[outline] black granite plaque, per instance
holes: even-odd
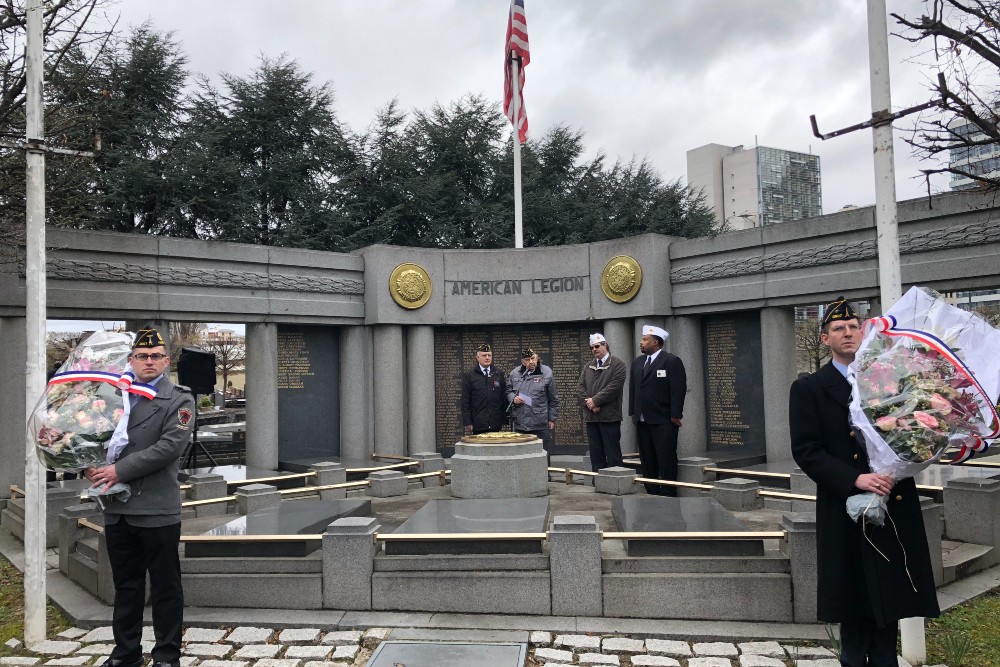
[[[207,537],[240,536],[273,536],[322,534],[331,523],[339,518],[353,516],[371,516],[371,504],[369,500],[351,499],[334,500],[309,500],[289,501],[242,516],[204,533]],[[185,557],[216,557],[229,558],[252,557],[299,557],[307,555],[322,546],[320,539],[310,541],[262,542],[246,541],[186,542],[185,547]]]
[[[594,324],[557,324],[498,327],[439,327],[435,329],[435,347],[436,437],[438,450],[450,449],[463,433],[460,408],[460,374],[474,365],[476,348],[484,342],[490,343],[494,353],[493,363],[508,377],[512,369],[519,366],[522,349],[528,346],[538,353],[542,364],[551,367],[561,405],[555,431],[554,445],[556,454],[585,454],[587,450],[586,430],[576,398],[576,388],[582,367],[593,358],[588,346],[589,334],[596,330]]]
[[[743,532],[749,530],[743,522],[713,499],[702,497],[683,498],[656,496],[631,496],[613,498],[612,515],[619,529],[626,532]],[[736,540],[714,539],[692,540],[625,540],[628,556],[758,556],[764,553],[763,540]]]
[[[763,404],[763,382],[759,315],[756,311],[703,317],[705,390],[708,431],[707,452],[734,453],[753,455],[766,453]]]
[[[339,395],[340,379],[339,332],[335,327],[278,325],[278,375],[276,379],[278,387],[278,403],[279,461],[313,458],[319,462],[340,454],[340,404]]]
[[[394,534],[422,535],[427,534],[484,533],[545,533],[549,506],[548,498],[515,498],[510,499],[434,499],[429,501],[394,531]],[[385,548],[386,555],[542,553],[542,540],[506,540],[498,535],[496,539],[479,539],[464,541],[386,541]]]
[[[368,667],[525,667],[527,656],[527,645],[517,643],[505,644],[431,642],[387,641],[381,643],[365,666]]]

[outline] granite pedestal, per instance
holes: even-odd
[[[340,500],[314,500],[288,501],[235,519],[202,534],[209,537],[240,536],[288,536],[312,534],[321,535],[332,522],[342,517],[359,516],[371,516],[370,500],[344,499]],[[321,546],[321,541],[292,541],[283,542],[245,541],[191,542],[185,543],[185,557],[190,558],[208,557],[231,558],[260,557],[298,557],[307,555]]]
[[[455,444],[455,453],[451,458],[451,494],[457,498],[478,499],[530,498],[548,495],[548,468],[547,457],[540,439],[516,434],[491,433],[480,436],[468,436]]]
[[[270,484],[279,489],[294,488],[300,488],[306,485],[302,478],[293,477],[286,481],[271,479],[277,477],[284,477],[293,474],[287,471],[275,470],[239,465],[222,465],[204,467],[181,469],[178,474],[178,478],[182,483],[187,482],[189,477],[196,474],[210,474],[221,475],[229,486],[234,486],[238,483],[259,479],[268,479]]]
[[[537,554],[542,552],[542,540],[522,540],[504,539],[501,533],[545,533],[549,507],[548,498],[499,500],[487,499],[431,500],[393,532],[397,535],[488,533],[496,535],[488,539],[480,539],[437,541],[433,540],[389,541],[385,543],[385,555],[476,554]]]
[[[612,507],[612,515],[620,530],[627,532],[743,532],[748,530],[745,524],[712,498],[680,498],[657,496],[614,497]],[[628,556],[762,556],[764,552],[763,540],[711,539],[675,539],[625,540]]]

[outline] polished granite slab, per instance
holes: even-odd
[[[366,667],[463,667],[522,667],[526,664],[527,654],[527,645],[522,643],[505,644],[426,642],[396,641],[385,641],[380,644],[366,664]]]
[[[179,470],[178,479],[185,483],[190,475],[202,473],[221,475],[229,484],[231,492],[238,484],[254,480],[288,476],[294,474],[288,471],[278,471],[241,465],[220,465],[185,469]],[[305,484],[302,478],[293,477],[286,482],[279,480],[265,482],[280,489],[301,487]]]
[[[747,526],[731,512],[723,507],[714,499],[706,497],[673,497],[634,495],[614,498],[612,505],[612,515],[619,530],[626,532],[742,532],[748,530]],[[762,556],[764,552],[763,540],[740,540],[712,539],[690,540],[625,540],[628,556]]]
[[[289,501],[239,517],[202,534],[209,537],[240,536],[256,536],[322,534],[332,522],[339,518],[353,516],[371,516],[371,504],[369,500],[355,499],[334,500],[305,500]],[[189,558],[206,557],[236,558],[245,557],[290,557],[305,556],[321,547],[321,540],[307,541],[269,542],[222,541],[218,542],[185,542],[185,556]]]
[[[545,533],[550,503],[547,498],[514,498],[509,499],[434,499],[429,501],[394,531],[394,534],[493,533]],[[495,539],[475,540],[385,542],[386,555],[467,554],[495,554],[542,553],[542,540],[506,540],[498,534]]]

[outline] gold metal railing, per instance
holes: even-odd
[[[790,479],[792,474],[786,473],[762,471],[756,471],[741,469],[726,468],[709,466],[704,468],[704,471],[719,474],[737,474],[743,477],[759,477],[781,479]]]
[[[104,531],[104,527],[98,524],[97,524],[86,518],[79,518],[77,522],[78,526],[92,530],[103,535]]]
[[[786,539],[786,531],[714,531],[692,532],[673,531],[651,532],[620,532],[609,531],[602,534],[602,539],[653,540],[675,540],[679,541],[696,540],[745,540],[768,539]]]
[[[683,488],[693,488],[703,490],[711,490],[715,486],[708,484],[686,482],[639,477],[635,477],[633,481],[637,484],[650,484]]]
[[[16,496],[26,497],[25,491],[20,487],[16,485],[9,485],[9,491],[12,498]]]
[[[284,475],[277,475],[252,479],[238,480],[227,480],[227,486],[239,486],[257,483],[264,483],[302,479],[304,480],[316,476],[316,472],[305,472],[303,473],[295,473]]]
[[[759,496],[793,500],[816,501],[816,495],[798,494],[786,492],[773,491],[758,489],[757,494]]]

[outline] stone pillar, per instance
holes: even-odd
[[[681,359],[685,368],[687,384],[683,423],[678,435],[678,457],[700,457],[706,454],[708,441],[703,354],[702,327],[701,318],[697,316],[676,316],[669,319],[667,329],[669,336],[666,348]]]
[[[0,377],[5,378],[0,384],[0,423],[9,426],[0,430],[0,458],[4,463],[0,468],[0,498],[10,498],[9,486],[13,485],[24,486],[25,470],[26,439],[24,425],[27,419],[26,412],[25,380],[27,359],[26,332],[26,320],[22,317],[1,317],[0,322]],[[21,425],[15,428],[8,425]]]
[[[594,492],[619,496],[637,493],[640,486],[633,481],[639,476],[633,468],[621,467],[610,467],[599,470],[597,476],[594,480]]]
[[[376,325],[373,330],[374,366],[374,452],[383,454],[405,455],[407,451],[406,415],[407,399],[405,395],[406,382],[406,361],[403,342],[403,331],[401,325]]]
[[[636,353],[638,338],[634,336],[634,325],[631,319],[615,319],[604,321],[603,333],[610,347],[611,354],[623,360],[628,369]],[[635,426],[628,414],[629,383],[627,374],[622,404],[623,419],[621,426],[621,446],[623,454],[635,453],[637,449]],[[575,385],[567,388],[559,387],[563,415],[568,415],[574,414],[571,410],[579,406]]]
[[[68,506],[64,508],[59,516],[58,546],[59,550],[59,571],[66,575],[70,576],[70,556],[75,552],[77,543],[83,535],[85,530],[89,534],[89,529],[81,528],[78,523],[80,518],[92,519],[96,523],[103,523],[103,513],[96,503],[90,502]]]
[[[369,495],[378,498],[383,498],[407,495],[408,491],[408,480],[404,474],[397,470],[374,471],[368,476],[369,486]]]
[[[552,616],[603,616],[601,549],[601,533],[596,520],[593,516],[574,515],[554,517],[549,537],[552,608]]]
[[[372,538],[381,526],[374,517],[345,517],[334,521],[323,535],[323,581],[322,590],[323,608],[347,610],[372,610],[372,589],[373,561],[381,546]]]
[[[245,385],[246,407],[246,460],[248,466],[270,470],[277,470],[279,461],[278,390],[276,379],[278,375],[277,356],[277,325],[270,323],[248,323],[246,327],[246,380]]]
[[[310,470],[316,473],[314,480],[314,486],[322,486],[338,484],[342,484],[346,482],[346,469],[338,463],[328,462],[319,462],[310,466]],[[320,500],[342,499],[346,497],[346,489],[334,489],[319,491]]]
[[[372,407],[372,345],[370,328],[362,326],[349,326],[341,329],[340,397],[341,447],[341,459],[358,461],[369,460],[373,450]]]
[[[248,484],[237,489],[235,493],[238,513],[242,515],[250,514],[261,509],[277,506],[281,501],[281,497],[275,486],[263,484]]]
[[[714,460],[703,457],[685,457],[678,460],[678,481],[684,482],[701,484],[706,483],[704,468],[714,464]],[[705,492],[703,490],[680,487],[675,487],[677,492],[678,497],[699,497],[703,496]]]
[[[944,502],[945,530],[948,539],[1000,548],[1000,480],[980,478],[961,478],[948,480],[943,491]]]
[[[211,473],[199,473],[188,476],[187,482],[191,487],[188,492],[188,499],[193,500],[205,500],[225,497],[229,495],[227,482],[222,475]],[[200,517],[226,514],[227,503],[221,502],[204,505],[194,506],[195,516]]]
[[[406,334],[407,388],[407,438],[409,455],[437,451],[435,417],[436,413],[435,396],[434,343],[434,331],[432,326],[408,326]]]
[[[763,508],[763,498],[757,493],[760,488],[759,482],[755,480],[736,478],[723,479],[713,482],[713,488],[710,492],[711,497],[718,501],[723,507],[731,511],[745,511]]]
[[[928,543],[935,585],[940,586],[943,582],[942,523],[942,504],[935,503],[932,498],[920,498],[921,511]]]
[[[437,453],[415,453],[410,456],[420,462],[419,473],[438,472],[445,469],[445,462],[441,454]],[[436,487],[441,486],[440,477],[428,477],[421,480],[424,488]]]
[[[790,385],[796,379],[796,346],[794,308],[768,307],[760,311],[763,385],[763,397],[765,428],[766,454],[768,463],[791,460],[790,438],[788,426],[788,398]]]
[[[817,567],[816,522],[814,514],[801,513],[782,516],[780,527],[787,532],[787,538],[783,545],[783,549],[790,562],[792,582],[793,610],[794,623],[815,623],[817,611]]]
[[[63,510],[80,502],[80,492],[74,490],[57,487],[55,488],[46,488],[46,537],[45,544],[46,548],[53,548],[58,546],[59,540],[60,516]]]

